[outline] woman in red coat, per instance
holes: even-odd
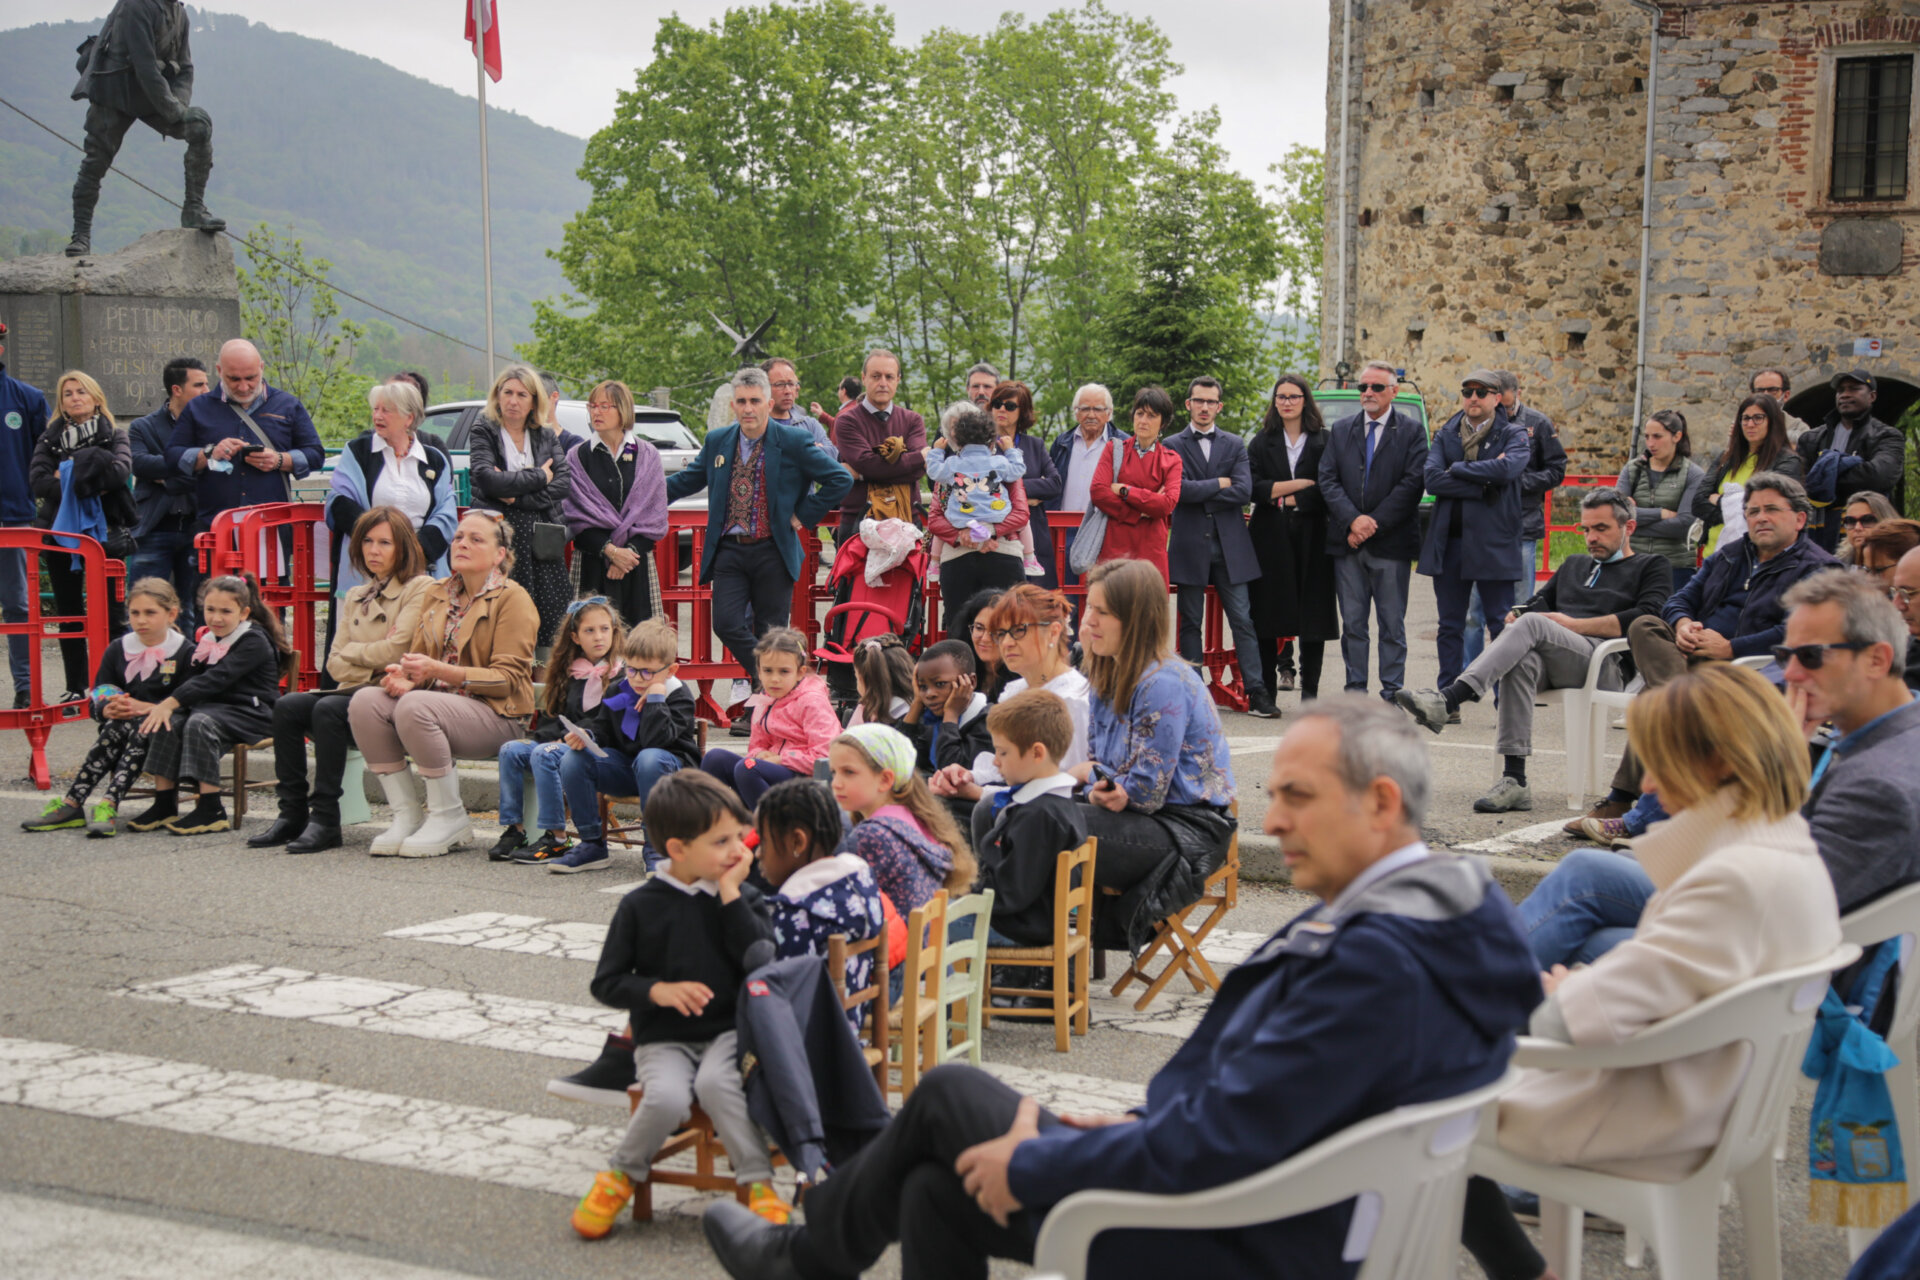
[[[1132,413],[1134,437],[1127,443],[1114,442],[1097,463],[1089,494],[1094,506],[1110,518],[1099,560],[1134,559],[1150,562],[1166,580],[1168,576],[1167,548],[1171,518],[1179,499],[1183,469],[1179,455],[1160,443],[1161,433],[1174,417],[1174,405],[1168,393],[1158,386],[1146,386],[1136,393]],[[1118,478],[1114,474],[1114,457],[1120,458]]]

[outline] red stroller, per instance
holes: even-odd
[[[825,615],[822,643],[814,655],[824,663],[831,699],[843,717],[859,701],[852,663],[854,651],[864,641],[890,632],[899,636],[909,650],[917,654],[924,641],[925,602],[923,588],[929,559],[923,547],[917,545],[901,563],[883,573],[880,587],[869,586],[866,576],[867,544],[855,535],[837,548],[828,583],[833,603]]]

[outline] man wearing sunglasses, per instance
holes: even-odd
[[[1462,408],[1434,435],[1426,457],[1425,488],[1437,498],[1419,559],[1418,572],[1432,579],[1438,613],[1439,688],[1451,686],[1465,668],[1464,643],[1465,622],[1472,593],[1478,588],[1491,638],[1497,639],[1514,602],[1514,584],[1525,571],[1520,544],[1523,524],[1520,483],[1530,458],[1530,443],[1524,430],[1509,420],[1499,400],[1499,377],[1489,369],[1475,369],[1461,382]]]
[[[1346,692],[1366,692],[1369,683],[1370,611],[1379,625],[1379,673],[1382,697],[1390,701],[1404,684],[1406,657],[1405,617],[1412,562],[1419,552],[1418,510],[1428,445],[1420,423],[1392,407],[1400,385],[1395,367],[1375,360],[1362,367],[1359,386],[1361,411],[1331,425],[1317,476],[1318,487],[1329,512],[1327,550],[1333,558],[1340,617]]]
[[[1844,914],[1920,877],[1920,702],[1900,677],[1909,638],[1907,627],[1883,594],[1860,576],[1835,571],[1819,573],[1795,585],[1786,595],[1784,642],[1770,648],[1783,670],[1789,704],[1811,739],[1826,724],[1835,734],[1830,744],[1815,747],[1811,785],[1801,809]],[[1633,856],[1597,850],[1575,850],[1519,906],[1520,915],[1541,967],[1590,961],[1630,935],[1654,886]],[[1665,819],[1655,803],[1653,821]]]
[[[1785,593],[1799,581],[1839,563],[1804,534],[1812,506],[1798,480],[1763,471],[1748,479],[1744,492],[1747,533],[1723,544],[1667,603],[1660,616],[1639,619],[1627,631],[1636,670],[1650,687],[1666,684],[1694,664],[1767,654],[1780,640],[1786,625]],[[1610,793],[1586,817],[1567,824],[1567,832],[1610,841],[1640,835],[1639,823],[1627,818],[1640,799],[1642,770],[1634,751],[1628,748],[1614,777]]]
[[[1522,402],[1519,378],[1509,370],[1501,369],[1492,371],[1500,380],[1500,402],[1510,420],[1526,432],[1529,443],[1529,460],[1520,480],[1523,513],[1521,550],[1524,571],[1514,585],[1514,600],[1523,602],[1535,593],[1539,543],[1546,535],[1545,501],[1565,480],[1567,455],[1550,418],[1543,411]],[[1486,643],[1485,612],[1477,590],[1471,596],[1467,618],[1464,655],[1469,664],[1479,657]]]

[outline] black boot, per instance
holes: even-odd
[[[308,824],[299,836],[285,845],[285,852],[289,854],[308,854],[343,846],[343,833],[338,825],[327,825],[316,819]]]
[[[305,806],[291,806],[282,801],[276,820],[263,832],[248,838],[245,844],[250,848],[266,848],[282,846],[299,836],[308,825],[308,814]]]
[[[211,233],[223,231],[227,222],[209,213],[204,202],[204,191],[213,166],[210,144],[211,122],[200,111],[197,119],[191,123],[184,165],[184,197],[180,221],[181,227]]]

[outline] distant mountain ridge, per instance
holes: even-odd
[[[214,118],[215,165],[207,202],[238,233],[262,221],[298,229],[309,255],[330,259],[336,283],[469,342],[484,342],[477,111],[473,101],[366,56],[229,15],[194,11],[192,40],[196,74],[194,100]],[[531,300],[561,293],[565,280],[545,251],[560,244],[564,223],[587,201],[587,187],[576,177],[586,142],[514,114],[489,110],[496,322],[501,349],[530,336]],[[12,112],[0,108],[0,226],[59,229],[64,243],[78,153]],[[70,100],[76,48],[99,24],[59,23],[0,31],[0,65],[8,68],[0,94],[77,142],[82,139],[85,103]],[[117,177],[108,176],[96,221],[95,247],[116,249],[147,231],[176,224],[176,212]],[[135,126],[115,164],[174,199],[180,197],[182,145]],[[358,318],[373,314],[343,298],[343,309]]]

